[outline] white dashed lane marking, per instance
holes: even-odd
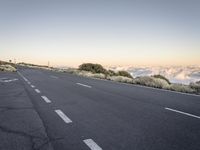
[[[39,89],[35,89],[35,90],[37,93],[41,93]]]
[[[33,88],[35,88],[35,86],[33,85],[30,86]]]
[[[85,84],[79,83],[75,83],[78,85],[83,86],[89,88],[93,88],[90,86]]]
[[[72,120],[67,117],[61,110],[55,110],[56,113],[62,118],[65,123],[72,123]]]
[[[102,148],[95,143],[92,139],[87,139],[82,141],[92,150],[102,150]]]
[[[199,119],[200,119],[200,116],[195,115],[188,113],[177,110],[169,108],[164,108],[167,110],[178,113],[192,117]]]
[[[51,101],[45,96],[41,96],[46,103],[51,103]]]

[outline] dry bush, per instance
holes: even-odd
[[[107,78],[106,77],[106,75],[101,73],[94,73],[87,71],[73,70],[72,73],[73,74],[80,76],[89,77],[103,79]]]
[[[133,83],[133,79],[127,77],[121,76],[108,76],[107,79],[110,80],[118,82],[129,83]]]
[[[169,87],[169,85],[167,81],[159,78],[150,77],[146,76],[142,77],[138,77],[133,80],[133,83],[141,85],[143,85],[157,88],[161,88],[168,89]]]
[[[153,75],[152,77],[161,79],[165,80],[168,84],[171,84],[169,80],[170,79],[168,79],[164,76],[159,74],[157,75]]]
[[[189,87],[190,86],[193,90],[195,90],[196,93],[200,94],[200,85],[199,81],[195,83],[190,83]]]
[[[195,93],[195,90],[190,87],[191,86],[180,84],[171,84],[170,86],[170,90],[179,92],[190,93]]]
[[[10,65],[6,64],[7,65],[0,65],[0,71],[2,71],[15,72],[16,70],[16,68]]]
[[[128,77],[129,78],[133,78],[129,72],[125,71],[119,71],[116,73],[120,76]]]

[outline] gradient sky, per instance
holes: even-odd
[[[39,64],[46,64],[49,60],[51,65],[76,66],[84,62],[88,62],[99,63],[105,65],[184,65],[200,65],[200,0],[129,0],[79,0],[11,0],[0,0],[0,60],[7,60],[15,58],[18,62],[22,61]]]

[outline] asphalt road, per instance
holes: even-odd
[[[0,73],[0,149],[5,150],[42,149],[53,150],[112,150],[200,150],[200,96],[195,96],[139,86],[124,84],[101,80],[85,78],[65,73],[60,73],[36,69],[30,69],[20,68],[17,73]]]

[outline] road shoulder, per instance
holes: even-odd
[[[47,135],[44,127],[43,123],[38,114],[35,110],[31,101],[27,94],[24,86],[22,81],[19,76],[15,73],[0,73],[1,78],[5,77],[10,79],[15,78],[19,79],[12,82],[0,83],[0,139],[0,149],[15,150],[30,150],[34,149],[47,150],[51,150],[53,149],[51,145],[50,140]]]

